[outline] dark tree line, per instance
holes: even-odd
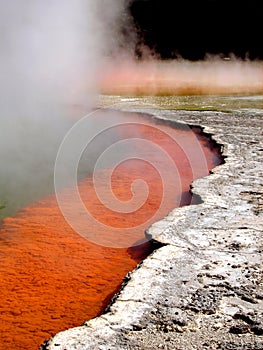
[[[263,43],[262,45],[263,23],[262,0],[157,0],[135,0],[131,2],[130,10],[135,22],[139,36],[137,48],[137,54],[140,55],[140,43],[143,43],[151,49],[159,53],[162,58],[181,57],[192,60],[202,59],[208,54],[213,54],[225,56],[234,55],[241,58],[259,59],[263,59]]]

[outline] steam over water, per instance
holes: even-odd
[[[160,62],[153,54],[147,62],[138,63],[132,55],[135,36],[126,10],[129,0],[18,0],[6,1],[0,0],[0,187],[0,219],[7,217],[1,221],[0,232],[2,303],[1,315],[7,326],[1,330],[0,349],[32,348],[30,344],[35,345],[63,327],[77,325],[82,322],[86,316],[93,317],[101,311],[120,283],[125,273],[133,268],[145,256],[145,252],[121,248],[108,244],[116,248],[97,247],[96,243],[105,243],[95,239],[91,244],[68,226],[55,199],[53,180],[55,162],[61,142],[77,120],[91,112],[96,106],[98,93],[139,94],[244,93],[262,93],[262,63],[223,62],[217,59],[202,63],[190,63],[186,61]],[[123,202],[129,201],[133,194],[129,187],[133,174],[136,180],[138,167],[121,163],[115,174],[115,193]],[[202,167],[197,177],[207,175],[210,169],[221,162],[219,154],[214,158],[213,150],[207,140],[189,131],[205,150],[200,153],[207,163],[207,168]],[[194,178],[192,170],[201,165],[194,154],[190,166],[190,174],[182,176],[184,183],[182,190],[184,201],[176,201],[172,192],[172,205],[168,208],[187,203],[189,184]],[[137,139],[143,135],[157,143],[161,140],[156,130],[125,130],[127,139],[131,138],[130,132],[135,132]],[[74,151],[74,143],[66,156],[60,174],[68,174],[67,166]],[[99,221],[111,220],[111,215],[100,209],[94,215]],[[84,199],[92,184],[89,178],[80,183]],[[127,215],[114,225],[123,230],[128,225]],[[113,285],[107,269],[117,262],[111,272],[119,275]],[[98,277],[102,269],[111,287],[107,287]],[[97,195],[93,190],[94,203],[87,197],[87,205],[92,213]],[[98,293],[100,298],[89,316],[87,311]],[[90,265],[90,256],[94,257],[90,275],[82,266]],[[182,147],[180,151],[196,151],[196,146]],[[159,202],[152,200],[145,209],[154,205],[159,210]],[[95,273],[95,293],[89,286]],[[85,174],[78,174],[81,181],[90,169],[85,168]],[[103,145],[111,140],[105,137],[98,146]],[[110,178],[112,173],[107,170],[101,174]],[[173,155],[180,163],[182,158],[179,153]],[[97,182],[104,191],[105,180]],[[106,166],[111,167],[111,158],[107,158]],[[76,291],[83,296],[76,302]],[[137,218],[131,213],[131,217],[135,218],[134,226],[138,225]],[[10,343],[1,342],[8,335]],[[124,169],[129,176],[123,181]],[[153,187],[162,189],[150,179]],[[164,144],[171,148],[170,143],[164,140]],[[136,239],[142,239],[140,230]],[[97,259],[104,263],[101,269]],[[91,122],[90,135],[95,123]],[[61,288],[61,278],[66,284]],[[38,308],[38,318],[33,300]],[[23,207],[15,216],[9,217]],[[35,339],[36,330],[40,332]],[[110,121],[115,119],[109,114]],[[71,296],[65,297],[65,291]],[[54,316],[54,307],[58,313]],[[26,343],[23,348],[22,340]]]
[[[103,0],[54,0],[41,1],[29,0],[25,1],[15,0],[8,2],[0,0],[0,19],[1,23],[0,34],[0,136],[0,198],[1,216],[9,214],[18,209],[31,200],[52,189],[54,162],[59,145],[67,131],[74,122],[88,112],[95,104],[94,98],[97,92],[97,74],[103,57],[113,52],[115,47],[120,46],[120,37],[116,38],[120,22],[125,18],[123,14],[125,1]]]
[[[229,95],[238,95],[263,94],[263,61],[243,61],[235,57],[228,60],[221,59],[218,57],[210,57],[205,60],[196,62],[192,62],[185,60],[164,60],[152,59],[141,62],[129,61],[122,61],[117,64],[114,62],[108,62],[105,69],[100,77],[100,86],[102,91],[108,94],[125,95]]]
[[[127,9],[129,0],[77,0],[17,1],[6,2],[2,0],[0,4],[0,17],[1,21],[0,38],[1,53],[0,58],[0,161],[0,218],[12,213],[45,192],[52,191],[54,161],[60,144],[65,134],[76,120],[91,110],[96,104],[96,96],[98,92],[124,94],[190,94],[263,93],[263,73],[262,62],[242,62],[237,59],[227,62],[217,59],[210,59],[205,62],[171,61],[159,61],[152,52],[144,51],[150,60],[139,63],[131,54],[135,45],[136,37]]]

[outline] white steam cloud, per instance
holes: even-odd
[[[113,55],[122,45],[119,29],[125,19],[126,0],[26,0],[13,0],[9,2],[0,0],[0,95],[0,207],[6,204],[6,209],[1,210],[0,214],[5,215],[19,208],[33,198],[52,188],[52,178],[54,162],[59,144],[66,132],[76,119],[86,113],[94,106],[97,89],[97,74],[106,56]]]

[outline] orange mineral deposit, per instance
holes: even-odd
[[[222,162],[219,151],[198,129],[182,129],[163,124],[156,124],[148,118],[143,125],[134,123],[133,128],[121,127],[118,132],[124,137],[128,138],[134,134],[165,150],[176,165],[177,174],[167,174],[169,181],[179,181],[178,192],[168,191],[164,208],[162,203],[164,187],[160,173],[152,164],[159,164],[161,168],[163,159],[156,159],[158,153],[147,151],[147,161],[142,159],[130,159],[112,169],[108,167],[98,170],[96,185],[107,196],[108,190],[105,186],[105,176],[111,175],[111,195],[124,202],[132,198],[131,183],[139,178],[148,184],[148,196],[144,204],[131,213],[116,212],[104,206],[94,186],[94,178],[90,175],[79,180],[79,192],[85,206],[98,223],[103,223],[100,228],[90,225],[91,233],[100,238],[99,244],[80,235],[70,226],[63,216],[57,202],[55,194],[50,194],[19,211],[14,216],[5,218],[0,225],[0,282],[1,292],[0,315],[0,350],[15,350],[20,349],[29,350],[38,349],[41,343],[61,330],[80,325],[86,320],[101,314],[111,298],[120,286],[125,275],[130,271],[152,251],[151,243],[145,241],[141,244],[137,243],[144,238],[144,230],[153,222],[168,214],[170,210],[177,206],[189,204],[191,200],[189,185],[194,178],[208,175],[209,171]],[[133,237],[127,237],[129,245],[114,249],[110,243],[115,238],[111,236],[116,228],[124,229],[133,227]],[[70,199],[71,188],[62,189]],[[205,167],[199,157],[205,158]],[[120,234],[117,240],[123,239]],[[167,135],[167,130],[173,137]],[[152,215],[157,211],[158,216]],[[201,151],[197,151],[199,146]]]

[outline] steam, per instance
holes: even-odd
[[[129,95],[202,95],[263,94],[263,65],[262,61],[245,61],[233,56],[230,58],[223,58],[219,56],[212,56],[208,57],[204,60],[194,62],[183,59],[169,60],[161,60],[153,54],[147,59],[140,61],[128,59],[117,62],[109,61],[101,75],[100,80],[100,88],[102,92],[106,94]]]
[[[115,54],[123,47],[122,37],[118,32],[124,21],[127,0],[50,0],[44,1],[29,0],[25,1],[15,0],[8,2],[1,0],[0,5],[0,16],[1,20],[0,39],[1,54],[0,59],[0,161],[0,206],[6,206],[1,215],[9,214],[34,198],[52,190],[52,177],[55,158],[60,143],[70,126],[80,117],[89,112],[96,105],[97,85],[97,76],[105,58]]]
[[[53,174],[55,160],[59,146],[66,133],[77,120],[88,113],[95,107],[99,93],[164,95],[191,94],[263,93],[262,81],[263,73],[262,62],[247,62],[233,58],[227,61],[220,58],[210,58],[202,62],[191,62],[180,59],[172,61],[161,61],[155,54],[144,48],[146,60],[140,62],[132,57],[135,50],[137,40],[128,10],[130,0],[34,0],[5,2],[0,0],[0,50],[0,162],[0,217],[12,213],[34,199],[40,198],[43,194],[53,191]]]

